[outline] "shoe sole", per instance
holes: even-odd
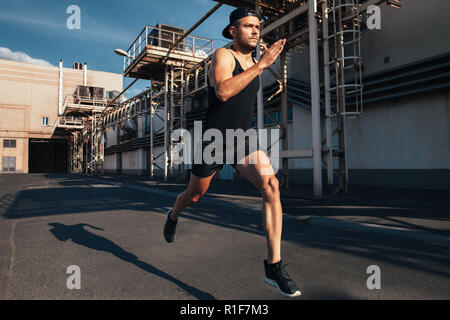
[[[277,282],[266,277],[264,279],[266,283],[277,288],[278,288],[278,290],[283,296],[292,297],[296,297],[301,295],[301,292],[298,290],[295,292],[291,294],[287,293],[282,291],[278,285]]]

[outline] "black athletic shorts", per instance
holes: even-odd
[[[210,177],[214,172],[221,170],[226,162],[226,153],[227,149],[225,144],[223,148],[223,159],[222,163],[215,163],[209,164],[205,164],[202,156],[202,164],[197,164],[193,163],[191,172],[196,176],[200,178]],[[236,171],[239,172],[236,168],[235,164],[236,165],[240,159],[238,159],[237,150],[237,143],[235,138],[234,145],[234,158],[231,164]],[[249,145],[249,139],[245,138],[245,144],[244,157],[250,154]],[[211,143],[210,141],[203,141],[202,154],[205,147]],[[212,156],[214,156],[216,152],[212,152]]]

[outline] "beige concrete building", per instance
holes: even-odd
[[[66,96],[73,95],[78,85],[101,87],[106,91],[121,91],[123,86],[123,76],[119,74],[83,69],[63,68],[60,74],[60,67],[39,65],[0,59],[0,163],[1,173],[56,172],[63,173],[67,172],[69,142],[66,136],[60,136],[52,135],[54,122],[58,120],[62,102]],[[62,82],[60,85],[60,76],[62,72]]]

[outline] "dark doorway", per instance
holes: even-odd
[[[45,139],[37,139],[29,138],[29,173],[67,173],[68,145],[67,140]]]

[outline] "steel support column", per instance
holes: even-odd
[[[168,173],[167,167],[168,163],[168,132],[168,99],[167,95],[168,89],[168,69],[166,64],[165,66],[165,77],[164,98],[164,152],[164,181],[168,180],[167,179]]]
[[[325,111],[326,133],[327,166],[327,178],[328,184],[333,184],[333,162],[332,145],[332,141],[331,114],[331,108],[330,85],[330,78],[329,59],[328,20],[328,12],[327,1],[322,1],[323,31],[323,48],[324,58],[324,79],[325,101]]]
[[[309,31],[310,61],[311,91],[311,101],[312,131],[313,166],[313,190],[315,198],[322,198],[322,184],[321,151],[321,141],[320,118],[320,93],[319,72],[318,49],[318,34],[316,18],[315,16],[317,8],[317,0],[309,0],[309,13],[308,17]]]
[[[280,74],[282,79],[283,85],[283,90],[281,94],[281,111],[282,129],[281,133],[282,145],[282,150],[286,152],[289,148],[288,141],[287,118],[287,85],[286,87],[287,81],[287,60],[286,62],[287,54],[284,50],[280,55]],[[282,175],[283,177],[282,182],[282,186],[287,189],[289,188],[289,175],[288,171],[289,169],[288,162],[289,164],[289,159],[283,156],[282,161]]]

